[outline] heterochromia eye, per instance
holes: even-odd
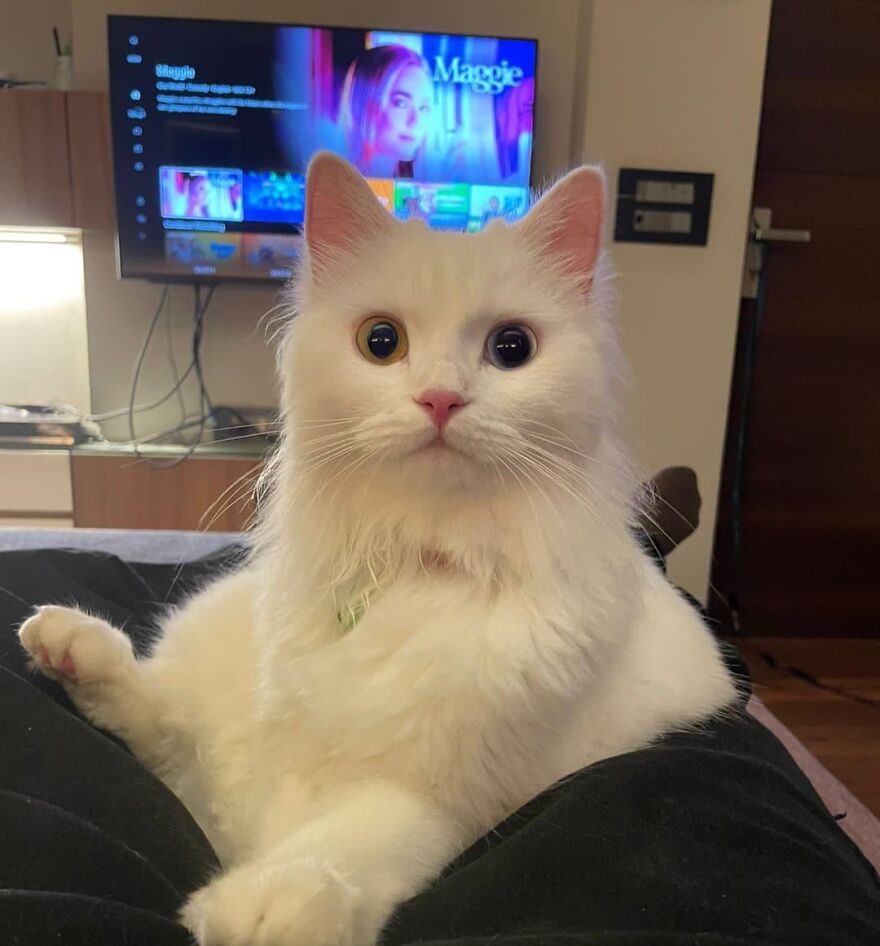
[[[500,369],[511,369],[519,367],[526,363],[534,356],[537,346],[535,337],[533,332],[525,326],[517,325],[504,325],[493,330],[487,339],[486,354],[489,361],[496,367]]]
[[[368,318],[359,328],[356,336],[357,346],[361,354],[368,360],[378,364],[390,364],[401,360],[407,353],[408,344],[406,332],[401,324],[389,316],[382,315]]]

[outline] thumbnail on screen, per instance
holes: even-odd
[[[242,174],[240,170],[233,169],[178,167],[162,166],[160,170],[161,213],[163,217],[228,221],[240,221],[244,219],[242,196]]]

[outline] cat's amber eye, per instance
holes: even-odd
[[[537,349],[537,343],[534,333],[526,326],[515,324],[507,324],[495,328],[490,334],[486,343],[486,356],[490,363],[501,370],[508,370],[522,366],[533,358]]]
[[[406,355],[408,348],[408,341],[405,329],[401,323],[386,315],[375,315],[365,320],[358,329],[356,339],[358,349],[365,358],[373,363],[386,365],[400,361]]]

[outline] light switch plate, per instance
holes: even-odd
[[[707,244],[714,175],[707,173],[621,168],[619,176],[614,240],[622,242],[658,243],[703,246]]]

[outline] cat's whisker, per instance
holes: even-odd
[[[329,498],[328,503],[333,504],[338,496],[342,488],[364,464],[372,460],[375,452],[371,451],[363,454],[359,460],[349,464],[346,468],[347,472],[338,483],[335,491]]]
[[[641,482],[617,467],[577,450],[571,450],[583,458],[616,474],[619,478],[629,481],[634,487],[633,493],[626,496],[609,483],[603,483],[602,488],[607,494],[611,494],[618,502],[628,503],[633,509],[634,517],[648,522],[674,547],[679,543],[668,533],[646,507],[646,502],[638,502],[638,493],[647,493],[649,502],[653,500],[661,503],[692,529],[696,527],[696,523],[691,522],[684,514],[659,494],[653,486]],[[708,585],[709,590],[723,599],[724,595],[711,580]],[[584,482],[588,490],[596,490],[589,476]],[[555,443],[559,446],[564,446],[551,439],[550,443]],[[712,561],[716,560],[713,554]]]
[[[357,457],[352,461],[339,469],[323,483],[320,489],[313,496],[306,510],[306,516],[313,505],[333,482],[341,475],[355,465],[361,464],[373,455],[369,453],[365,453]]]
[[[599,490],[587,471],[563,458],[534,444],[530,443],[527,449],[556,471],[572,478],[577,489],[584,489],[601,496],[606,497],[610,494],[624,509],[633,509],[635,505],[634,497],[622,494],[614,487],[606,483],[601,484],[603,489]]]
[[[268,343],[273,344],[276,340],[278,335],[286,326],[289,320],[289,316],[292,310],[288,301],[284,300],[269,308],[258,320],[254,330],[254,334],[265,326],[264,337]]]
[[[575,487],[585,485],[586,480],[582,480],[577,485],[571,483],[541,459],[522,454],[521,458],[532,466],[551,482],[577,502],[606,529],[613,533],[615,529],[613,523],[609,522],[602,511],[590,501],[587,496]]]
[[[257,485],[261,472],[258,468],[246,473],[233,484],[225,490],[199,520],[199,531],[210,531],[217,521],[231,509],[238,507],[249,501],[253,502],[256,511],[256,501]],[[206,524],[202,523],[214,507],[218,507]]]
[[[345,417],[323,418],[310,418],[296,419],[291,423],[294,429],[316,425],[327,426],[355,423],[364,420],[367,415],[363,413]]]
[[[304,489],[308,486],[312,485],[311,481],[316,473],[332,463],[344,459],[355,451],[354,446],[344,446],[326,455],[321,456],[316,459],[312,458],[312,463],[298,471],[301,478],[299,489]]]
[[[353,442],[356,438],[354,434],[347,429],[343,429],[324,434],[319,434],[313,437],[309,437],[295,442],[295,451],[297,455],[301,455],[313,449],[317,449],[324,445],[335,442],[341,443],[349,441]]]
[[[262,474],[259,465],[255,467],[246,471],[238,477],[228,486],[219,495],[204,512],[198,522],[198,529],[204,531],[209,531],[211,527],[227,509],[225,508],[210,520],[209,524],[203,528],[203,523],[212,513],[228,496],[241,489],[243,484],[250,485],[250,481],[255,481]]]
[[[537,453],[572,473],[578,477],[582,477],[586,475],[584,468],[579,466],[564,458],[560,457],[557,454],[529,441],[526,448]]]
[[[213,527],[226,513],[235,508],[244,505],[253,495],[252,490],[245,488],[240,489],[235,495],[228,498],[222,507],[218,509],[211,519],[206,525],[202,525],[200,520],[199,527],[199,531],[206,532],[211,531]],[[237,531],[247,531],[249,523],[253,516],[252,512]]]
[[[255,424],[244,423],[244,424],[225,426],[211,426],[210,428],[212,432],[224,432],[255,428]],[[272,422],[273,423],[264,426],[268,427],[270,432],[279,432],[282,428],[280,422]]]
[[[603,495],[610,495],[623,506],[631,508],[633,513],[633,517],[649,522],[656,530],[674,546],[676,543],[672,536],[667,532],[645,507],[644,503],[637,503],[635,496],[623,494],[612,485],[603,482],[602,489]],[[590,492],[599,493],[599,491],[588,476],[582,483]],[[560,458],[547,451],[542,451],[547,458],[561,463]],[[566,465],[574,470],[579,469],[570,464]],[[682,520],[687,521],[682,515]]]
[[[296,457],[297,464],[309,464],[322,458],[342,448],[354,448],[356,445],[356,441],[346,438],[330,441],[322,444],[316,445],[312,449],[298,451]]]
[[[548,473],[553,475],[558,483],[567,487],[571,490],[575,497],[584,502],[588,501],[588,493],[596,494],[600,498],[605,498],[609,492],[619,501],[622,497],[603,483],[602,490],[598,489],[589,476],[586,471],[571,464],[564,465],[560,463],[560,458],[546,451],[537,452],[533,444],[528,449],[532,458],[541,465]],[[622,507],[626,508],[627,504],[624,500]]]
[[[524,458],[518,454],[514,461],[522,474],[541,494],[548,508],[553,514],[560,525],[564,523],[562,513],[557,504],[535,475],[533,470],[530,471],[528,464],[523,462]]]
[[[224,444],[256,438],[266,439],[266,435],[258,430],[250,433],[210,440],[203,443],[202,446],[218,446]]]
[[[583,452],[566,443],[536,434],[532,432],[529,436],[568,451],[591,463],[602,467],[614,472],[617,477],[627,480],[634,488],[634,493],[645,492],[655,501],[659,501],[691,528],[695,528],[695,523],[691,522],[682,512],[660,495],[650,483],[646,484],[642,482],[622,469]],[[556,430],[549,425],[543,424],[543,426]]]
[[[511,474],[519,485],[522,491],[526,497],[531,507],[534,516],[537,532],[542,532],[542,523],[533,499],[530,492],[521,478],[514,465],[505,456],[499,455],[498,460]]]

